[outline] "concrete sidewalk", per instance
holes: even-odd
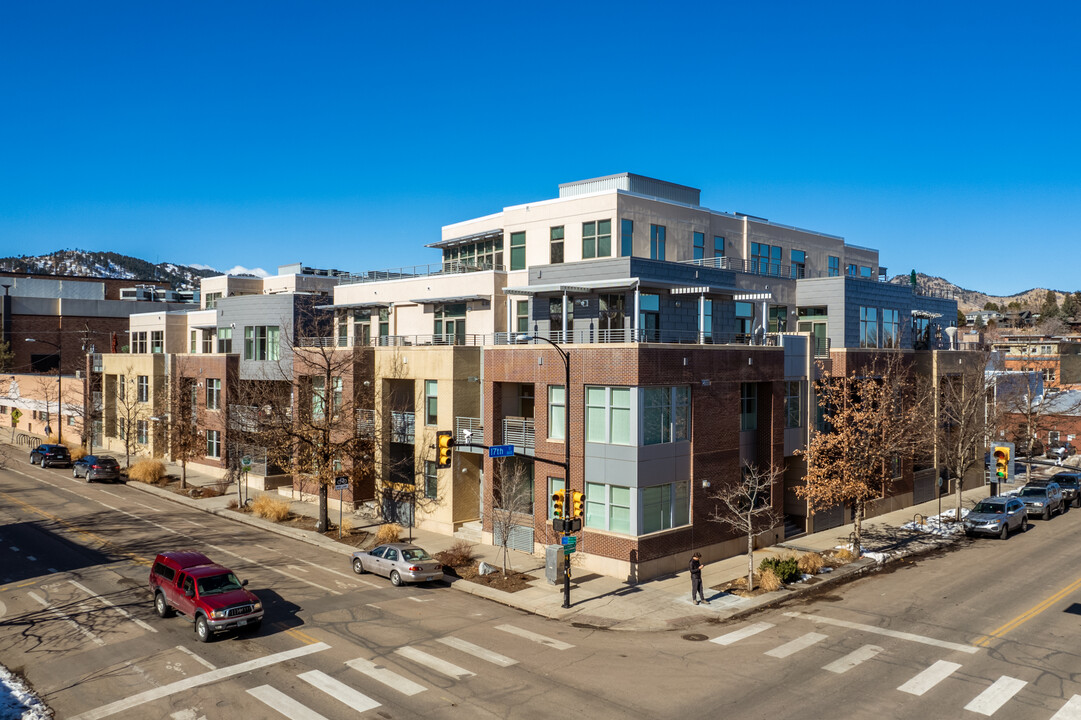
[[[452,579],[453,588],[543,616],[599,628],[644,631],[677,630],[738,617],[811,591],[841,583],[877,569],[885,561],[950,545],[954,538],[902,527],[918,516],[929,517],[939,513],[938,499],[863,521],[864,557],[831,572],[818,575],[811,583],[799,583],[749,599],[708,589],[747,575],[747,558],[744,554],[706,565],[702,571],[709,606],[691,603],[689,572],[682,572],[635,584],[591,573],[575,574],[572,581],[571,607],[563,609],[563,585],[549,585],[544,578],[544,558],[510,550],[509,567],[538,577],[529,588],[512,594],[467,581]],[[308,531],[292,529],[225,509],[236,496],[236,486],[225,496],[195,500],[143,483],[131,482],[127,485],[209,512],[295,538],[349,556],[354,549]],[[854,526],[849,524],[821,532],[799,536],[781,544],[754,551],[755,567],[767,556],[788,553],[823,552],[847,545]],[[449,548],[458,538],[412,528],[413,541],[433,553]],[[501,548],[477,543],[474,547],[476,557],[498,567],[502,565]],[[218,480],[189,466],[188,481],[193,486],[215,485]],[[979,487],[962,493],[966,509],[989,494],[988,487]],[[294,501],[290,509],[297,514],[317,516],[316,504]],[[955,509],[956,495],[941,498],[941,511]],[[180,467],[166,462],[169,474],[179,477]],[[354,527],[365,527],[365,517],[352,516]],[[1069,458],[1069,466],[1077,467],[1081,458]],[[9,445],[9,458],[21,458]],[[1040,474],[1052,474],[1059,468],[1048,468]]]

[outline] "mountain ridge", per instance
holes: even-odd
[[[168,262],[154,264],[136,257],[105,251],[76,250],[61,250],[38,256],[12,256],[0,258],[0,270],[8,272],[97,278],[128,279],[135,281],[166,282],[175,290],[196,289],[201,279],[223,274],[217,270]]]

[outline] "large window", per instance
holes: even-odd
[[[725,238],[722,236],[714,236],[713,240],[714,244],[714,257],[719,258],[723,258],[725,255]]]
[[[875,348],[879,346],[878,341],[878,324],[877,309],[873,307],[860,307],[860,347],[865,348]]]
[[[736,332],[742,335],[750,335],[753,324],[753,306],[750,302],[736,301],[734,311],[736,323]]]
[[[564,262],[564,226],[550,227],[550,263],[555,264]]]
[[[620,256],[628,257],[632,255],[633,251],[633,221],[629,219],[621,219],[620,244]]]
[[[784,408],[786,428],[797,428],[802,426],[801,385],[801,381],[786,381],[784,385],[785,390],[784,403]]]
[[[693,259],[697,260],[701,260],[704,258],[705,246],[704,240],[705,236],[704,232],[693,231]]]
[[[318,421],[325,419],[328,401],[330,405],[330,411],[333,418],[337,418],[343,404],[343,380],[340,376],[331,378],[331,387],[329,399],[326,387],[326,377],[322,375],[312,376],[312,418]]]
[[[149,424],[147,420],[136,420],[136,439],[137,443],[144,445],[148,444],[149,440]]]
[[[279,344],[280,330],[278,326],[245,326],[244,331],[244,360],[275,361],[280,360],[280,348]]]
[[[582,228],[582,255],[583,259],[599,257],[609,257],[611,253],[611,220],[584,222]]]
[[[136,354],[141,354],[146,353],[148,348],[147,339],[147,333],[143,331],[131,333],[131,343],[130,352]]]
[[[872,268],[867,266],[860,266],[860,277],[863,279],[872,279],[873,277]]]
[[[425,424],[429,426],[433,426],[437,425],[438,419],[438,380],[425,380],[424,386],[425,390]]]
[[[437,475],[438,466],[435,461],[424,461],[424,493],[426,498],[433,499],[438,498],[438,473]]]
[[[642,445],[648,445],[689,440],[690,401],[690,389],[686,386],[643,388],[641,392],[642,414]]]
[[[630,400],[631,392],[629,387],[620,387],[586,386],[586,440],[590,442],[625,445],[631,444]]]
[[[586,482],[586,509],[585,526],[596,529],[629,534],[631,530],[631,508],[632,488]]]
[[[650,255],[651,259],[665,260],[666,228],[665,226],[650,224]]]
[[[164,343],[163,341],[164,331],[151,331],[150,335],[151,337],[151,344],[150,349],[151,353],[164,353]]]
[[[660,310],[659,295],[643,293],[639,297],[639,329],[645,341],[650,342],[660,342]]]
[[[354,346],[367,346],[371,344],[371,318],[370,314],[354,315],[353,334],[353,342]]]
[[[896,348],[900,346],[900,311],[893,309],[882,309],[882,347],[889,348]]]
[[[204,354],[211,354],[214,350],[214,339],[215,335],[213,330],[201,330],[202,335],[201,342],[202,347],[201,352]]]
[[[741,426],[742,431],[757,430],[757,385],[753,383],[741,383],[741,396],[740,400]]]
[[[217,307],[218,302],[223,296],[223,292],[217,292],[215,293],[207,293],[205,297],[205,309],[213,309]]]
[[[515,301],[516,313],[516,329],[518,333],[529,333],[529,302],[525,300]]]
[[[644,488],[640,490],[642,513],[642,523],[640,534],[646,534],[689,524],[689,490],[687,481],[674,483]]]
[[[520,270],[525,268],[526,264],[526,234],[524,231],[511,233],[510,238],[510,270]]]
[[[840,257],[828,256],[828,276],[835,277],[840,275]]]
[[[227,354],[232,352],[232,328],[223,328],[217,328],[217,352]]]
[[[548,438],[552,440],[565,440],[566,405],[565,390],[564,386],[548,386]]]
[[[149,377],[145,375],[139,375],[137,378],[137,401],[141,403],[147,403],[149,400]]]
[[[221,438],[220,431],[216,430],[206,430],[206,456],[212,458],[221,458]]]
[[[713,316],[713,299],[705,299],[703,305],[702,334],[702,343],[708,343],[712,342]]]
[[[550,331],[554,333],[562,331],[563,323],[563,302],[562,298],[558,297],[549,299],[549,315]],[[568,330],[570,330],[573,322],[573,301],[568,298],[567,307],[568,312],[567,319]]]
[[[206,380],[206,406],[208,410],[216,410],[220,409],[221,380],[211,378]]]
[[[769,308],[769,318],[768,322],[769,332],[775,333],[780,332],[782,333],[787,331],[787,308],[782,306],[774,306]]]
[[[799,279],[805,277],[805,271],[806,255],[805,251],[792,249],[791,252],[791,277]]]
[[[761,274],[780,275],[780,268],[782,253],[782,248],[779,246],[773,246],[766,244],[751,242],[751,249],[752,272]]]

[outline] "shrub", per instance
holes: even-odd
[[[775,591],[781,589],[783,584],[781,580],[771,567],[763,567],[757,575],[756,580],[756,587],[766,591]]]
[[[343,517],[340,524],[340,529],[343,535],[349,535],[353,533],[352,520],[348,517]]]
[[[458,540],[451,547],[445,550],[435,553],[434,557],[444,565],[455,568],[470,566],[475,559],[474,550],[474,546],[470,543],[463,540]]]
[[[129,479],[150,484],[158,484],[165,478],[165,466],[160,460],[144,459],[138,461],[128,468],[127,474]]]
[[[262,495],[255,499],[252,504],[252,514],[269,520],[273,522],[280,522],[288,518],[290,514],[290,504],[288,501],[277,499],[267,495]]]
[[[395,543],[399,541],[402,530],[401,526],[396,523],[385,523],[379,527],[374,544],[379,545],[389,543]]]
[[[763,572],[767,570],[771,570],[780,583],[785,584],[798,581],[801,575],[798,564],[798,560],[794,557],[767,557],[760,562],[759,570]]]
[[[239,508],[239,502],[234,498],[229,500],[227,507],[228,509],[235,510]]]
[[[819,573],[826,563],[825,559],[819,553],[806,553],[799,558],[798,565],[800,572],[810,575],[814,575]]]
[[[838,548],[832,552],[831,558],[837,565],[843,565],[851,562],[855,560],[856,556],[852,551],[847,548]]]
[[[86,448],[82,446],[76,446],[70,449],[70,455],[72,460],[75,461],[79,460],[88,455]]]

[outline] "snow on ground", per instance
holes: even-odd
[[[927,517],[923,524],[913,521],[902,525],[903,529],[920,531],[945,537],[963,533],[963,523],[954,521],[955,509],[948,509],[939,515]],[[961,514],[962,521],[968,513],[968,509],[962,509]]]
[[[0,720],[51,720],[53,714],[29,688],[17,677],[8,671],[4,666],[0,665]]]

